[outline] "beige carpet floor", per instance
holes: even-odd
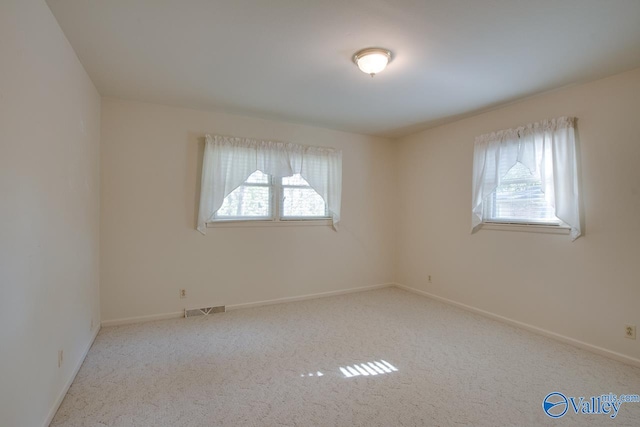
[[[393,287],[367,292],[241,310],[197,318],[169,320],[102,329],[52,423],[56,426],[533,426],[640,426],[640,403],[623,403],[615,420],[605,415],[575,414],[571,408],[561,419],[551,419],[543,412],[542,401],[548,393],[558,391],[573,397],[589,397],[609,393],[640,394],[640,369],[623,364]]]

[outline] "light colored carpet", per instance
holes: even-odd
[[[623,403],[614,421],[606,415],[583,415],[570,412],[555,421],[544,414],[541,401],[549,392],[558,391],[577,398],[610,393],[640,394],[640,370],[402,290],[388,288],[374,291],[235,311],[196,318],[170,320],[102,329],[51,425],[56,426],[383,426],[500,426],[590,425],[640,426],[640,403]]]

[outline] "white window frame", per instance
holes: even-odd
[[[519,231],[536,232],[556,234],[569,234],[570,228],[563,222],[559,218],[557,222],[552,222],[529,220],[504,220],[492,218],[497,207],[497,194],[498,188],[489,197],[488,210],[490,212],[487,219],[482,220],[482,228],[486,229],[504,231]],[[525,183],[530,182],[527,180],[512,181]]]
[[[284,193],[283,188],[313,188],[309,185],[303,186],[282,184],[283,177],[276,177],[269,175],[269,183],[257,183],[241,184],[248,186],[256,186],[269,188],[270,198],[269,203],[270,217],[241,217],[217,219],[217,217],[206,224],[207,228],[224,227],[287,226],[332,226],[332,219],[328,209],[327,203],[325,201],[325,215],[321,217],[282,217],[283,205],[284,201],[283,197]]]
[[[219,220],[217,216],[217,211],[214,217],[214,222],[247,221],[269,221],[273,220],[274,210],[273,206],[274,204],[274,188],[271,175],[269,178],[269,182],[267,183],[254,182],[250,183],[244,182],[238,188],[243,186],[248,187],[263,187],[268,188],[269,192],[269,204],[268,211],[271,215],[267,217],[258,216],[254,217],[247,216],[239,217],[223,217]]]
[[[572,229],[558,218],[558,222],[550,222],[530,220],[504,220],[492,218],[496,209],[497,198],[498,188],[489,196],[488,208],[490,213],[487,218],[482,221],[482,230],[507,231],[519,231],[527,233],[563,234],[569,234]],[[528,182],[526,179],[521,182]]]
[[[504,220],[488,218],[482,221],[481,225],[481,229],[485,230],[504,231],[513,231],[552,234],[561,234],[566,235],[570,234],[570,227],[560,220],[556,223],[530,220]],[[490,201],[488,207],[491,212],[494,212],[496,208],[497,188],[489,197]]]
[[[570,235],[570,227],[561,224],[553,225],[535,223],[517,222],[502,222],[484,221],[481,225],[481,230],[505,231],[528,232],[550,234],[557,234]]]
[[[280,178],[274,179],[275,195],[277,202],[275,207],[276,219],[279,221],[307,221],[330,220],[331,218],[326,201],[324,203],[325,211],[323,216],[314,216],[308,217],[303,216],[297,217],[293,216],[287,217],[282,217],[281,213],[284,211],[284,188],[291,188],[314,189],[309,185],[286,185],[282,183],[284,178]]]

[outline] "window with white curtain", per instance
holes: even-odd
[[[279,205],[278,214],[280,220],[308,220],[326,218],[330,216],[326,204],[322,198],[299,173],[290,177],[284,177],[277,181],[277,185]]]
[[[261,220],[274,220],[278,221],[295,220],[304,221],[330,218],[326,203],[322,198],[299,173],[289,177],[273,177],[257,170],[246,181],[227,196],[211,222]]]
[[[200,203],[197,228],[202,234],[206,234],[206,225],[218,222],[243,221],[294,221],[329,220],[336,231],[340,218],[342,175],[342,152],[333,148],[301,145],[297,144],[232,137],[206,135],[202,170]]]
[[[215,214],[213,220],[254,220],[273,219],[273,195],[272,180],[270,176],[258,170],[250,175],[248,179],[224,198],[223,204]]]
[[[490,195],[488,203],[488,213],[485,222],[519,224],[553,225],[560,226],[562,222],[556,217],[552,205],[545,200],[540,177],[532,174],[522,163],[518,162],[506,172],[496,190]]]
[[[510,224],[548,226],[568,229],[573,241],[581,235],[578,175],[575,135],[575,119],[571,117],[561,117],[511,129],[495,132],[477,137],[474,146],[472,209],[472,232],[477,231],[484,224]]]

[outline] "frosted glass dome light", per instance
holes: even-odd
[[[378,48],[368,48],[359,51],[354,54],[353,60],[361,71],[370,75],[373,76],[385,69],[391,58],[391,53],[389,50]]]

